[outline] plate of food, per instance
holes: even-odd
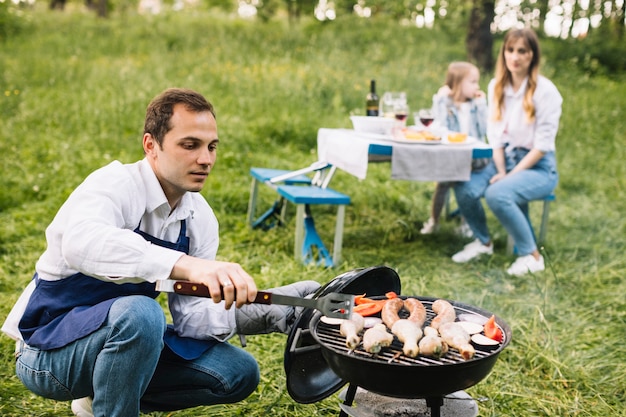
[[[449,144],[455,145],[459,145],[470,144],[479,140],[474,137],[470,136],[464,133],[449,131],[444,139],[444,143]]]
[[[395,136],[395,141],[403,143],[428,144],[440,144],[442,141],[441,137],[430,132],[426,130],[417,130],[409,128],[404,128],[406,129],[402,129],[401,134]]]
[[[462,143],[466,141],[468,137],[467,133],[453,132],[452,131],[448,133],[447,137],[447,141],[450,143]]]

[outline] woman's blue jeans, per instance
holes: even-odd
[[[528,205],[530,201],[544,198],[552,193],[558,182],[558,176],[554,152],[549,152],[531,168],[505,177],[493,184],[489,184],[489,180],[497,173],[493,161],[481,171],[471,173],[470,181],[456,183],[454,189],[457,202],[461,213],[465,218],[475,237],[485,244],[489,243],[491,239],[481,198],[484,197],[488,206],[514,241],[519,255],[523,256],[534,252],[537,248],[534,232],[530,221]],[[506,153],[506,168],[508,173],[527,154],[527,150],[519,148]]]
[[[106,417],[127,417],[138,416],[140,411],[166,411],[204,405],[238,402],[246,398],[255,390],[259,380],[259,368],[254,358],[243,350],[228,343],[218,343],[197,359],[189,361],[176,356],[168,348],[164,348],[163,337],[166,327],[165,318],[162,308],[155,300],[144,296],[127,296],[119,299],[112,304],[106,324],[97,331],[62,348],[46,351],[24,346],[17,360],[16,373],[25,386],[33,392],[44,397],[64,401],[89,396],[93,396],[93,411],[95,416]]]

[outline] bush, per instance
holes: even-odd
[[[550,52],[555,60],[572,63],[589,75],[617,75],[626,71],[626,49],[623,38],[611,31],[610,25],[606,24],[590,32],[586,38],[582,39],[571,39],[555,41],[554,49]]]
[[[10,0],[0,0],[0,42],[4,42],[8,37],[13,35],[19,32],[21,26],[20,19],[16,13],[15,14],[16,8]]]

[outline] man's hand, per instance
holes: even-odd
[[[186,255],[183,255],[174,266],[171,273],[170,279],[185,280],[206,285],[213,301],[217,303],[224,299],[226,309],[229,309],[234,302],[238,308],[255,300],[257,292],[257,288],[253,279],[239,264],[227,262],[207,260]]]

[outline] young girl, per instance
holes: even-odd
[[[433,107],[435,120],[446,127],[450,131],[466,133],[471,136],[484,141],[486,132],[487,116],[487,106],[484,92],[479,89],[479,69],[469,62],[454,62],[449,65],[445,83],[433,97]],[[421,234],[431,234],[437,230],[440,216],[447,194],[453,183],[449,182],[436,184],[432,202],[431,215],[429,219],[421,230]],[[490,162],[486,159],[473,160],[472,170],[480,170]],[[467,236],[464,226],[464,221],[462,221],[460,232]],[[468,237],[472,236],[470,229]]]
[[[488,89],[489,106],[488,137],[493,149],[493,162],[480,172],[473,172],[470,181],[455,184],[455,194],[460,210],[477,239],[451,258],[456,262],[466,262],[483,254],[493,254],[493,246],[487,226],[486,217],[480,200],[483,195],[489,207],[514,241],[520,256],[507,270],[507,274],[518,275],[545,270],[543,257],[538,252],[532,228],[528,216],[528,201],[545,198],[554,190],[558,181],[555,153],[555,142],[561,113],[562,97],[552,82],[539,74],[540,51],[537,35],[530,29],[514,29],[506,33],[497,61],[495,77],[490,83]]]

